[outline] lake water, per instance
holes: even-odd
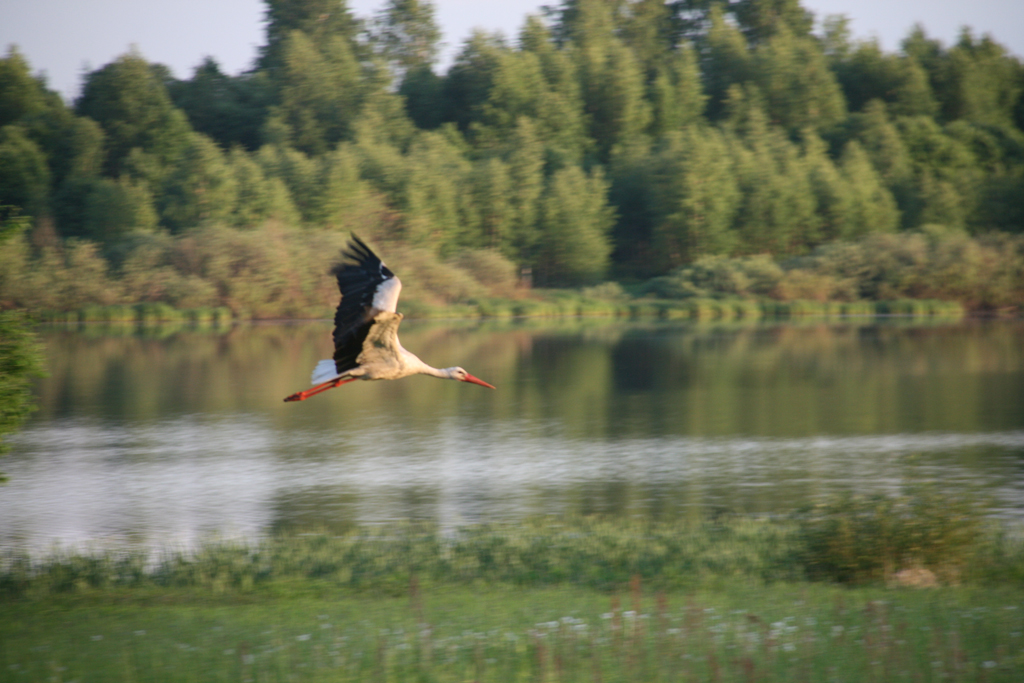
[[[11,442],[14,450],[0,465],[12,481],[0,490],[0,546],[40,551],[59,546],[135,544],[185,546],[207,537],[254,537],[280,529],[335,528],[400,519],[431,519],[445,525],[563,513],[674,517],[719,512],[784,513],[836,490],[895,491],[905,483],[932,479],[951,489],[977,488],[994,497],[997,514],[1024,517],[1024,323],[994,321],[947,324],[855,319],[837,324],[762,324],[742,326],[576,319],[551,321],[404,322],[403,344],[434,366],[462,365],[498,390],[426,377],[347,385],[300,403],[282,403],[283,397],[307,386],[311,367],[331,352],[328,322],[240,325],[226,331],[44,328],[50,377],[38,382],[39,409]]]

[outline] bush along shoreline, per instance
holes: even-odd
[[[605,316],[704,320],[743,320],[874,315],[957,318],[967,315],[1019,315],[1024,309],[1024,236],[970,236],[939,232],[872,236],[859,241],[824,245],[807,256],[779,261],[765,254],[733,257],[704,256],[665,275],[634,283],[607,282],[575,289],[532,289],[511,262],[492,250],[467,250],[445,260],[399,242],[381,242],[380,251],[405,284],[400,307],[409,318]],[[23,309],[40,322],[122,323],[185,322],[225,324],[228,320],[329,318],[339,296],[333,279],[326,274],[348,236],[337,232],[311,231],[270,225],[252,230],[219,227],[197,230],[186,236],[145,239],[116,259],[104,256],[97,245],[83,241],[35,248],[25,235],[15,236],[0,249],[0,309]]]
[[[208,542],[188,552],[114,551],[100,553],[60,552],[41,558],[9,553],[0,564],[0,594],[13,598],[95,590],[151,588],[182,588],[243,593],[301,581],[351,593],[403,594],[414,575],[422,586],[497,584],[528,587],[570,585],[597,591],[617,591],[636,578],[658,590],[694,590],[741,578],[758,584],[820,582],[847,585],[1024,585],[1024,533],[1019,523],[993,520],[979,500],[918,485],[895,496],[840,495],[783,517],[769,518],[738,515],[678,521],[587,518],[540,518],[518,522],[469,525],[449,534],[431,524],[408,523],[358,527],[341,532],[283,533],[255,542]]]

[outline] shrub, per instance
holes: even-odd
[[[874,495],[870,496],[842,495],[802,511],[795,515],[802,555],[801,562],[810,578],[849,583],[879,581],[902,569],[924,567],[948,581],[956,581],[979,550],[984,524],[984,511],[980,503],[963,496],[955,497],[943,494],[930,485],[910,489],[899,496]]]
[[[990,233],[973,238],[963,233],[930,226],[922,232],[870,235],[854,242],[834,242],[817,247],[810,255],[777,263],[765,255],[738,257],[704,257],[669,274],[649,280],[639,288],[639,293],[669,299],[770,296],[781,301],[854,302],[866,300],[891,302],[882,306],[886,312],[910,315],[934,315],[941,309],[944,315],[958,315],[957,307],[919,302],[926,300],[956,302],[962,310],[1020,310],[1024,303],[1024,235]],[[868,314],[867,309],[854,304],[844,314]],[[788,314],[789,309],[768,307],[769,315]]]
[[[496,296],[510,297],[514,294],[518,280],[516,266],[495,249],[470,249],[462,252],[452,262],[485,287]]]

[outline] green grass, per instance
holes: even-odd
[[[869,588],[847,589],[824,585],[755,586],[738,580],[713,591],[651,592],[638,583],[611,594],[573,587],[527,589],[495,586],[422,590],[412,581],[401,596],[353,595],[328,590],[252,596],[213,596],[188,590],[113,591],[7,602],[0,625],[0,680],[21,681],[524,681],[948,681],[1018,681],[1024,664],[1024,590],[945,588],[928,590]]]
[[[863,681],[1017,681],[1024,665],[1024,548],[1018,527],[991,522],[972,499],[917,486],[894,498],[841,496],[781,520],[733,517],[684,521],[553,519],[464,527],[454,534],[430,525],[409,524],[350,529],[347,533],[291,533],[253,544],[210,543],[191,553],[153,557],[145,553],[61,554],[38,561],[10,555],[0,567],[0,681],[675,681]],[[944,586],[902,588],[893,572],[909,568],[933,573]]]

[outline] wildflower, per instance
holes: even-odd
[[[306,641],[310,640],[311,636],[311,634],[303,634],[296,637],[297,642],[298,641]]]

